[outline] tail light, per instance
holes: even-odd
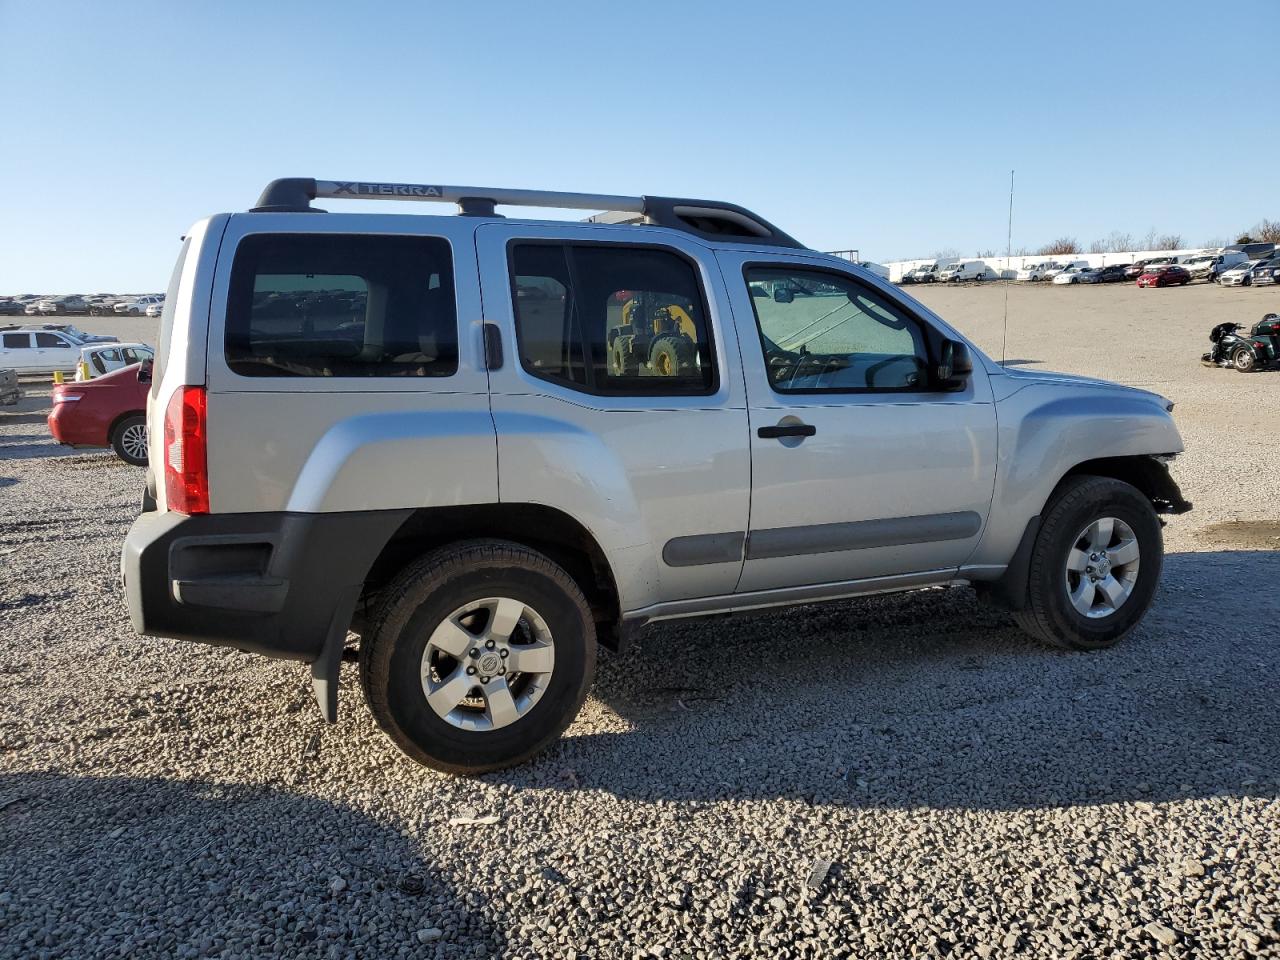
[[[209,491],[207,461],[207,405],[205,387],[183,386],[174,392],[166,409],[163,434],[164,478],[167,509],[186,514],[209,513]]]

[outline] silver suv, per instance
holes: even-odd
[[[133,624],[140,633],[199,641],[309,663],[323,716],[335,719],[340,662],[357,633],[360,682],[379,725],[413,759],[445,771],[472,773],[520,762],[551,744],[575,717],[592,683],[597,643],[617,649],[644,623],[941,585],[971,584],[1038,639],[1078,650],[1109,646],[1133,629],[1150,605],[1162,568],[1161,514],[1189,510],[1165,464],[1183,447],[1166,399],[1145,391],[1072,376],[1011,370],[990,361],[936,314],[869,271],[805,247],[751,211],[699,200],[293,179],[272,182],[251,212],[211,216],[189,230],[166,297],[149,405],[152,465],[143,507],[123,546],[122,566]],[[312,209],[316,197],[457,202],[460,216],[337,214]],[[494,205],[607,210],[583,222],[503,219]]]

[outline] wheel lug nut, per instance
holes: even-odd
[[[474,666],[468,666],[465,672],[469,675],[475,675],[477,671]]]
[[[490,678],[484,675],[480,675],[480,682],[483,684],[489,682]]]
[[[489,640],[485,645],[487,649],[494,649],[496,643],[492,640]]]
[[[1094,561],[1098,560],[1098,556],[1095,552],[1094,554],[1091,554],[1091,560],[1095,560]]]
[[[472,648],[469,652],[469,657],[475,658],[479,656],[479,650],[476,648]]]
[[[509,656],[510,651],[506,649],[502,649],[500,652],[500,656],[505,659]]]

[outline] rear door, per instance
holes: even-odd
[[[617,564],[632,571],[618,583],[645,584],[638,592],[623,591],[624,609],[665,601],[731,594],[740,574],[751,490],[746,405],[732,321],[724,305],[723,284],[712,252],[694,239],[660,230],[575,225],[484,224],[476,231],[486,320],[501,338],[504,363],[491,373],[492,405],[498,436],[502,499],[551,505],[582,522]]]
[[[747,556],[739,588],[743,592],[912,575],[939,580],[949,578],[977,546],[990,509],[996,462],[996,421],[990,385],[979,362],[963,389],[949,393],[932,388],[931,374],[945,330],[886,285],[824,259],[771,252],[768,256],[721,251],[719,255],[739,334],[748,394],[752,452],[752,500]]]

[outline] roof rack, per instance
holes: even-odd
[[[283,178],[270,182],[250,212],[323,212],[311,206],[312,199],[376,199],[406,201],[456,203],[460,215],[495,217],[495,205],[607,211],[587,218],[592,223],[638,223],[665,226],[709,240],[748,242],[804,249],[804,245],[749,210],[733,204],[715,201],[649,196],[630,196],[484,187],[368,182],[327,181],[304,178]]]

